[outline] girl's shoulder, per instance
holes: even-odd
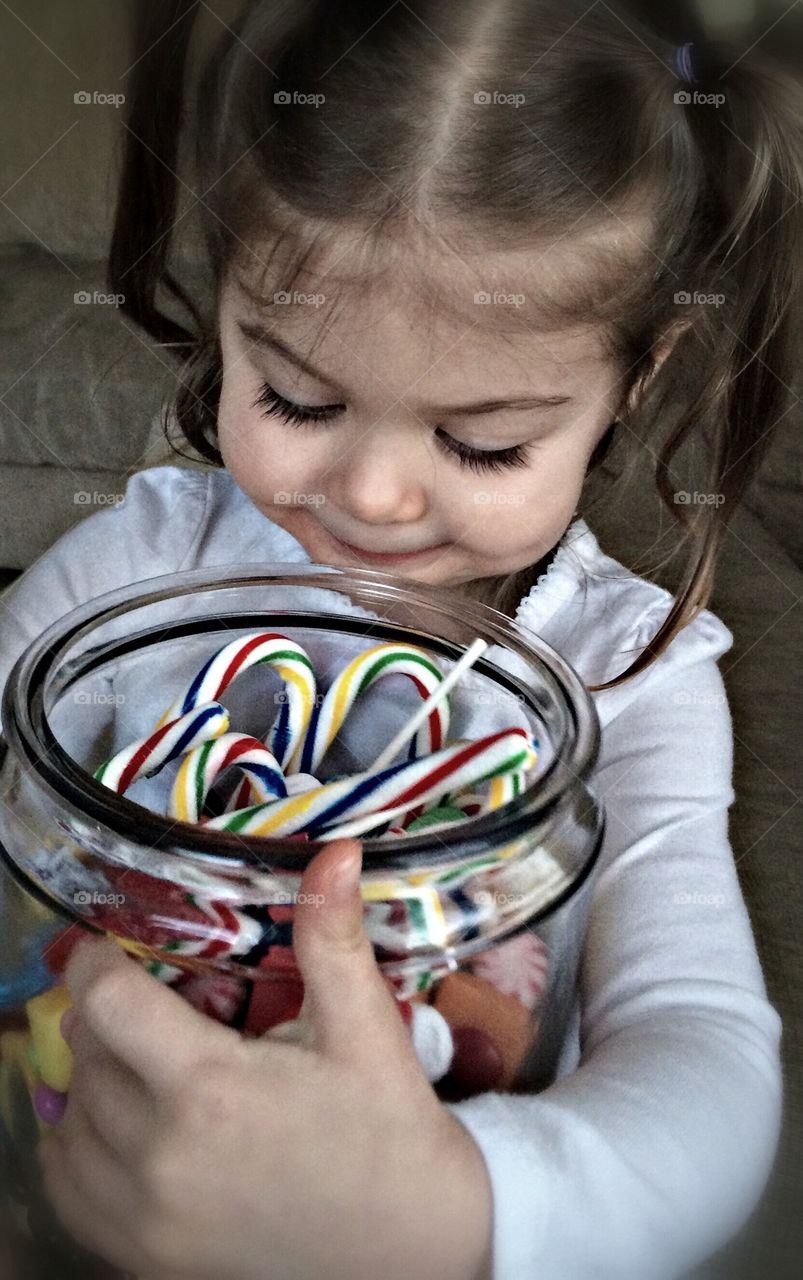
[[[570,526],[548,570],[519,604],[516,619],[559,651],[589,686],[604,683],[626,670],[658,630],[675,602],[673,595],[663,587],[634,573],[603,551],[588,524],[579,518]],[[683,670],[701,662],[715,666],[718,659],[734,645],[731,630],[711,611],[705,608],[677,634],[666,650],[644,671],[617,688],[595,694],[598,709],[615,715],[640,689],[679,675]]]
[[[132,522],[144,530],[148,526],[158,530],[174,547],[178,521],[185,525],[182,570],[271,559],[296,562],[309,559],[300,543],[258,509],[224,468],[160,465],[138,472],[128,481],[125,503],[130,505]]]

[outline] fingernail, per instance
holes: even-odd
[[[34,1092],[34,1105],[38,1115],[47,1125],[54,1126],[59,1124],[63,1118],[67,1104],[67,1095],[57,1091],[41,1083]]]
[[[350,900],[359,892],[362,866],[362,856],[361,845],[354,850],[350,851],[348,855],[341,858],[334,876],[334,887],[336,895],[342,900]]]

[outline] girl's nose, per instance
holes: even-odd
[[[422,518],[427,513],[427,457],[411,445],[408,449],[398,440],[391,445],[384,433],[378,433],[375,439],[366,436],[344,455],[336,470],[336,495],[339,505],[365,524],[411,523]]]

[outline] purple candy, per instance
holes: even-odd
[[[44,1084],[40,1084],[36,1089],[34,1095],[34,1105],[39,1116],[44,1123],[53,1126],[58,1125],[62,1119],[66,1108],[68,1095],[57,1091]]]

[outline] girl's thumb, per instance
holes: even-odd
[[[351,839],[332,841],[309,864],[302,879],[294,911],[293,942],[295,957],[304,985],[304,1002],[300,1017],[314,1029],[315,1043],[325,1052],[348,1058],[370,1054],[374,1064],[381,1045],[382,1059],[395,1052],[405,1056],[412,1053],[411,1039],[374,957],[372,945],[364,929],[360,882],[362,858],[360,842]]]

